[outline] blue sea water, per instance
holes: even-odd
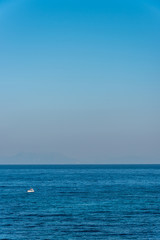
[[[118,240],[122,239],[153,240],[160,240],[160,165],[73,165],[50,166],[44,165],[41,166],[0,166],[0,239],[11,240],[13,239],[18,240],[43,240],[75,240],[79,239],[90,240]],[[27,193],[27,189],[34,187],[35,193]]]

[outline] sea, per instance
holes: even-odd
[[[160,240],[160,165],[13,165],[0,165],[0,240],[7,240],[86,240],[119,240],[123,239],[150,240]],[[33,188],[35,192],[31,193],[26,192],[29,188]]]

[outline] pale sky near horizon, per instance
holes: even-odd
[[[0,160],[4,156],[10,156],[22,153],[30,153],[47,154],[53,152],[61,154],[73,159],[80,163],[112,163],[112,159],[116,159],[116,163],[128,163],[132,158],[132,163],[160,163],[160,43],[160,2],[156,0],[111,0],[101,0],[97,1],[91,0],[0,0]],[[46,163],[41,159],[39,163]]]

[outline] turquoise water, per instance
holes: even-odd
[[[0,166],[0,239],[10,240],[14,239],[19,240],[25,239],[32,240],[40,239],[53,240],[74,240],[78,239],[95,240],[118,240],[122,239],[155,240],[160,240],[160,165],[142,165],[138,166],[116,165],[104,165],[80,166]],[[32,186],[36,192],[32,193],[25,192]]]

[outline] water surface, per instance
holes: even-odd
[[[25,166],[0,166],[0,239],[11,240],[13,239],[20,240],[24,239],[29,240],[43,239],[50,240],[74,240],[78,239],[95,240],[118,240],[122,239],[155,240],[160,240],[160,165],[62,165]],[[32,186],[36,192],[32,193],[25,192]]]

